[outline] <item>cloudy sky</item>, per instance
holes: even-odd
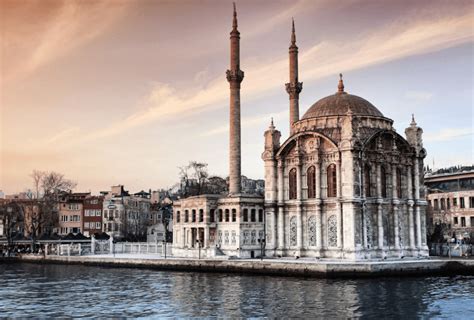
[[[123,184],[132,191],[170,187],[178,180],[178,167],[192,160],[207,162],[211,173],[226,176],[228,168],[228,84],[224,75],[228,66],[232,5],[230,1],[207,0],[197,1],[146,0],[142,1],[109,0],[105,1],[3,0],[0,4],[1,49],[0,54],[0,151],[0,189],[7,193],[22,191],[31,186],[30,174],[33,169],[58,171],[78,182],[78,191],[106,190],[113,184]],[[316,100],[336,92],[338,73],[343,72],[347,92],[364,97],[378,107],[385,116],[394,119],[397,131],[403,133],[414,113],[418,124],[424,129],[424,143],[428,153],[427,164],[437,167],[474,163],[473,108],[474,6],[471,1],[397,0],[345,1],[319,0],[297,1],[238,1],[237,5],[241,38],[241,67],[245,73],[242,89],[242,132],[243,174],[253,178],[263,178],[263,133],[273,116],[285,140],[288,134],[288,96],[284,89],[287,78],[287,62],[291,17],[295,18],[300,56],[300,79],[304,84],[300,99],[301,116]]]

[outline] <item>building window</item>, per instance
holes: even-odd
[[[364,172],[364,184],[365,196],[367,197],[371,197],[371,180],[370,182],[371,176],[371,170],[369,165],[365,165]]]
[[[296,169],[294,168],[289,171],[289,199],[296,199],[297,197],[297,184]]]
[[[189,214],[188,210],[185,210],[185,221],[186,223],[189,222]]]
[[[431,209],[432,207],[432,201],[430,200],[428,200],[428,205]]]
[[[456,207],[457,205],[457,198],[453,198],[453,206]]]
[[[382,165],[381,170],[381,196],[382,198],[386,198],[387,196],[387,188],[386,173],[385,169]]]
[[[192,209],[192,222],[196,222],[196,210],[194,209]]]
[[[230,220],[230,216],[229,209],[225,209],[225,222],[229,222]]]
[[[445,200],[443,197],[440,201],[441,205],[441,210],[445,210]]]
[[[223,213],[222,209],[219,209],[218,214],[219,218],[219,222],[222,222],[223,220]]]
[[[461,217],[461,227],[466,227],[466,221],[465,217]]]
[[[315,198],[316,196],[316,185],[315,168],[314,166],[310,166],[307,171],[307,182],[308,194],[308,198]]]
[[[470,224],[471,228],[474,227],[474,218],[472,215],[470,218]]]
[[[204,214],[203,209],[200,209],[199,212],[199,222],[203,222],[204,220]]]
[[[474,197],[469,197],[469,206],[470,208],[474,208]]]
[[[244,222],[248,222],[248,209],[244,209],[243,212],[243,220]]]
[[[177,211],[176,218],[176,222],[179,223],[180,223],[180,211]]]
[[[465,208],[465,206],[464,197],[460,197],[460,208]]]
[[[264,219],[263,215],[263,211],[264,210],[260,209],[258,215],[258,220],[259,222],[263,222],[263,217]]]
[[[435,210],[439,210],[439,204],[438,199],[434,199],[434,208]]]
[[[327,167],[327,196],[330,197],[336,197],[337,195],[337,180],[336,165],[332,164]]]
[[[458,217],[454,217],[454,224],[457,225],[458,223]]]
[[[210,211],[210,222],[213,223],[215,222],[215,211],[216,210],[212,209]]]
[[[251,209],[251,216],[250,218],[251,222],[256,222],[256,211],[255,209]]]
[[[449,210],[451,206],[450,203],[450,198],[447,198],[446,201],[447,205],[447,209]]]
[[[236,209],[232,209],[232,222],[236,222]]]
[[[401,171],[398,167],[396,170],[396,180],[397,192],[397,196],[398,198],[402,198],[402,176]]]
[[[336,215],[331,215],[328,219],[328,246],[331,247],[336,247],[337,245],[337,219]]]

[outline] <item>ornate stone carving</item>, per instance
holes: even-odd
[[[301,82],[297,82],[293,83],[287,83],[285,84],[286,90],[290,97],[290,99],[294,99],[298,98],[299,94],[302,90],[303,83]]]
[[[331,247],[337,247],[337,219],[336,215],[331,215],[328,219],[328,246]]]
[[[308,238],[309,246],[316,246],[317,233],[316,222],[316,216],[312,215],[314,216],[310,216],[308,220]]]
[[[296,246],[297,244],[297,225],[296,218],[294,215],[290,220],[290,246]]]

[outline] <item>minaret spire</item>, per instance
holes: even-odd
[[[241,137],[240,114],[240,84],[244,77],[244,72],[240,68],[240,34],[237,28],[237,15],[236,8],[234,3],[232,30],[230,34],[230,69],[226,71],[226,76],[230,86],[230,123],[229,127],[230,131],[229,142],[229,195],[241,194]]]
[[[295,30],[294,19],[292,19],[292,24],[291,41],[289,49],[289,83],[286,83],[286,90],[289,95],[290,103],[290,124],[290,135],[293,134],[293,124],[299,120],[299,94],[302,89],[302,82],[298,82],[298,48],[296,45],[296,37]]]

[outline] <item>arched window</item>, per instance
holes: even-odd
[[[365,195],[366,197],[370,197],[372,196],[371,191],[371,174],[370,170],[371,170],[369,165],[365,165],[364,170],[364,187]]]
[[[177,223],[180,223],[180,211],[177,211],[176,220]]]
[[[382,165],[381,170],[381,196],[382,198],[386,198],[387,196],[387,189],[386,172],[384,167]]]
[[[236,213],[236,209],[232,209],[232,222],[236,222],[236,217],[237,219]]]
[[[203,222],[204,220],[204,214],[203,209],[200,209],[199,212],[199,222]]]
[[[219,213],[218,214],[219,218],[219,222],[222,222],[223,220],[223,213],[222,209],[219,209]]]
[[[248,222],[248,209],[244,209],[243,212],[243,220],[244,222]]]
[[[210,221],[211,223],[215,222],[215,211],[216,210],[212,209],[210,211]]]
[[[258,213],[258,222],[263,222],[264,217],[263,216],[263,211],[261,208]]]
[[[188,210],[185,210],[185,222],[189,222],[189,214]]]
[[[397,192],[397,196],[398,198],[402,198],[402,177],[400,168],[397,168],[396,173],[396,178]]]
[[[225,209],[225,222],[229,222],[230,218],[230,216],[229,209]]]
[[[337,195],[337,180],[336,165],[332,164],[327,167],[327,196],[330,197],[336,197]]]
[[[315,168],[314,166],[310,166],[307,171],[307,182],[308,194],[308,198],[315,198],[316,196],[316,185]]]
[[[296,169],[294,168],[289,171],[289,199],[296,199],[297,197],[297,178]]]
[[[192,211],[192,222],[196,222],[196,211],[194,208]]]
[[[256,222],[256,211],[255,209],[251,209],[251,222]]]

